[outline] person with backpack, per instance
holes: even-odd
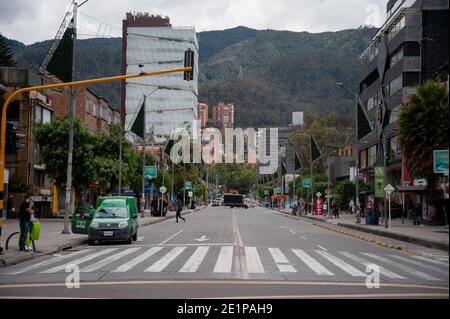
[[[183,211],[183,206],[182,202],[178,197],[177,201],[176,214],[176,220],[177,224],[178,222],[179,217],[181,219],[185,222],[186,222],[185,217],[184,219],[181,215],[182,209]]]

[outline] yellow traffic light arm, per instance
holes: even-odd
[[[1,140],[0,151],[0,209],[3,209],[3,201],[4,181],[5,159],[5,150],[6,128],[7,118],[6,120],[7,108],[14,97],[26,92],[35,91],[40,91],[48,89],[54,89],[71,86],[84,86],[92,84],[129,79],[147,76],[158,75],[180,72],[192,71],[192,67],[183,67],[185,68],[180,68],[148,72],[144,72],[137,74],[124,75],[109,77],[62,83],[53,84],[23,88],[15,91],[8,96],[3,105],[1,122],[0,139]]]

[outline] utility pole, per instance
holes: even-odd
[[[118,183],[119,187],[119,193],[118,191],[119,196],[121,196],[122,180],[122,166],[123,158],[122,160],[123,144],[122,146],[123,140],[123,128],[121,123],[120,126],[120,133],[119,152],[119,179]]]
[[[146,121],[146,95],[144,95],[143,107],[144,109],[144,114],[143,119],[144,117],[143,123],[144,121],[143,139],[142,160],[143,169],[142,176],[142,187],[141,206],[142,214],[144,214],[145,210],[145,170],[146,160],[145,156],[146,138],[146,131],[145,127]]]
[[[76,91],[75,87],[71,87],[70,94],[70,116],[69,139],[68,159],[67,168],[66,191],[65,209],[64,224],[63,234],[70,234],[69,227],[69,219],[71,210],[72,196],[72,175],[74,139],[74,125],[76,110]],[[72,79],[74,79],[76,74],[76,54],[77,24],[77,18],[78,4],[75,2],[73,5],[73,18],[72,23],[73,33],[72,68]]]

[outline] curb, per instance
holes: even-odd
[[[343,227],[381,236],[382,236],[398,240],[415,244],[430,248],[446,251],[450,250],[449,249],[449,244],[434,241],[400,234],[384,232],[377,229],[367,229],[361,226],[353,225],[339,223],[336,225]]]
[[[381,236],[419,245],[425,247],[432,248],[445,251],[449,251],[449,245],[444,243],[434,241],[410,236],[400,234],[392,233],[388,233],[384,231],[376,229],[369,229],[356,225],[344,224],[339,222],[334,226],[338,226],[355,230],[370,234]],[[390,244],[368,237],[363,236],[353,233],[344,231],[330,226],[326,226],[318,224],[313,225],[350,236],[356,238],[371,242],[383,247],[412,252],[411,250],[405,247],[401,246],[397,246]],[[303,215],[302,218],[306,218],[314,221],[323,223],[332,224],[327,220],[323,218],[316,218],[311,216]],[[275,210],[272,210],[277,214],[296,219],[300,219],[300,217],[292,216],[287,213],[280,212]]]
[[[6,256],[6,252],[2,255],[0,255],[0,266],[6,267],[11,266],[38,258],[38,257],[51,255],[55,253],[73,248],[79,246],[89,243],[87,238],[80,238],[55,247],[50,251],[41,252],[28,254],[15,258],[10,261],[2,259],[3,256]],[[149,225],[158,223],[166,220],[175,218],[175,214],[174,216],[170,216],[166,217],[160,219],[147,222],[139,225],[140,227],[144,227]],[[200,207],[193,210],[187,210],[180,215],[185,215],[205,209],[207,207]]]

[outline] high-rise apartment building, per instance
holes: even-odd
[[[122,63],[122,73],[127,74],[154,71],[184,67],[184,52],[189,49],[195,53],[194,76],[194,81],[184,81],[182,72],[156,76],[149,76],[122,81],[121,111],[123,122],[126,130],[130,128],[143,100],[144,94],[146,97],[146,133],[153,132],[154,142],[159,143],[164,142],[170,135],[173,130],[197,119],[198,87],[198,40],[194,27],[175,27],[171,25],[169,17],[154,16],[147,13],[127,13],[126,18],[123,22]]]
[[[198,103],[197,107],[198,119],[201,123],[201,127],[204,128],[207,126],[208,122],[208,105],[204,103]]]
[[[234,104],[231,103],[227,104],[223,103],[225,102],[219,102],[218,105],[214,106],[212,112],[212,118],[213,124],[215,127],[223,129],[228,128],[233,128],[234,126]]]
[[[401,148],[398,142],[399,129],[397,123],[398,115],[401,110],[408,102],[410,96],[416,92],[416,87],[427,80],[436,78],[440,75],[448,76],[448,61],[449,53],[448,30],[449,24],[448,20],[449,8],[448,1],[432,0],[390,0],[387,4],[387,19],[374,37],[372,41],[360,58],[363,69],[363,77],[360,83],[359,92],[359,99],[374,129],[372,133],[359,140],[356,147],[359,158],[359,169],[366,182],[374,185],[375,166],[384,170],[386,184],[391,184],[414,196],[406,200],[420,201],[423,208],[423,218],[427,219],[427,211],[426,194],[417,187],[412,186],[407,168],[403,165]],[[401,193],[395,192],[392,199],[395,204],[399,205],[404,204]]]

